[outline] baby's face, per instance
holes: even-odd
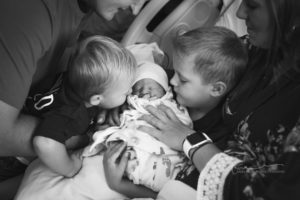
[[[149,99],[151,100],[161,98],[166,93],[162,86],[158,83],[152,79],[148,78],[144,79],[142,79],[135,83],[133,87],[132,88],[132,93],[133,95],[137,95],[138,97],[143,98]]]

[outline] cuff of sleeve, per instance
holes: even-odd
[[[210,159],[204,168],[201,172],[198,180],[197,193],[197,200],[222,200],[223,198],[223,190],[226,178],[230,172],[238,163],[242,162],[242,161],[234,157],[228,155],[224,153],[218,153]]]

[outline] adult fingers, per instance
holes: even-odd
[[[147,114],[149,115],[142,115],[139,119],[139,120],[143,120],[145,121],[154,127],[160,130],[163,129],[164,125],[163,121],[154,116]]]
[[[117,160],[125,149],[126,148],[126,144],[125,142],[121,142],[119,143],[111,143],[108,148],[108,156],[112,158],[111,159],[115,161],[116,160]]]
[[[123,154],[120,161],[119,165],[119,169],[123,171],[124,172],[126,168],[128,161],[130,155],[129,152],[127,152]]]
[[[111,110],[110,111],[107,118],[107,122],[112,126],[116,126],[120,125],[120,108],[118,107],[119,108],[115,108]]]
[[[108,124],[100,125],[102,124],[96,124],[95,129],[95,131],[94,132],[102,130],[104,130],[110,127]]]
[[[162,135],[162,133],[158,130],[155,128],[147,126],[142,126],[144,125],[140,126],[139,125],[138,130],[145,132],[159,140],[161,139]]]
[[[107,110],[100,110],[97,116],[97,123],[102,124],[104,123],[107,115]]]
[[[178,121],[180,121],[173,110],[169,107],[164,104],[161,104],[158,106],[159,110],[163,111],[164,113],[168,118],[173,120],[174,121],[180,122]]]
[[[136,0],[134,4],[131,5],[131,7],[133,15],[137,15],[139,13],[146,1],[149,1],[147,0]]]
[[[167,117],[163,110],[161,110],[153,106],[149,105],[150,106],[146,106],[146,110],[153,116],[161,121],[163,121],[167,120]]]

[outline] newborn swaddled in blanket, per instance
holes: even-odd
[[[173,96],[171,90],[168,85],[168,80],[165,71],[151,60],[145,61],[145,57],[141,60],[137,59],[139,65],[132,95],[126,98],[130,108],[122,113],[121,125],[117,127],[111,127],[103,131],[96,132],[93,137],[94,142],[85,149],[82,168],[77,175],[72,178],[65,178],[56,174],[43,165],[39,160],[34,161],[29,167],[25,174],[24,178],[16,198],[17,200],[44,199],[125,199],[123,195],[111,190],[106,183],[102,162],[103,156],[101,152],[97,148],[99,144],[106,144],[111,141],[121,140],[125,141],[130,148],[134,155],[128,162],[126,174],[134,183],[144,185],[155,191],[159,191],[168,180],[175,178],[176,174],[181,170],[186,160],[184,156],[180,153],[171,149],[163,143],[157,140],[151,136],[137,129],[138,125],[146,125],[145,121],[138,120],[139,116],[148,112],[143,108],[147,105],[157,106],[162,103],[171,108],[182,122],[192,126],[192,122],[188,114],[186,109],[180,106],[173,100]],[[157,48],[156,44],[152,44],[143,47],[143,49],[152,51]],[[139,49],[138,54],[141,46],[136,45],[128,48],[135,54],[135,50]]]
[[[128,47],[137,58],[138,64],[137,74],[133,86],[133,94],[127,97],[127,102],[130,108],[124,111],[121,116],[121,125],[109,128],[95,133],[93,137],[94,141],[90,149],[90,155],[97,153],[97,145],[102,144],[107,144],[112,141],[122,140],[127,143],[127,147],[131,152],[131,160],[130,158],[125,172],[128,178],[136,184],[140,184],[148,187],[155,191],[159,191],[167,180],[174,179],[176,175],[182,168],[186,160],[185,156],[181,153],[170,148],[166,145],[143,131],[138,130],[139,125],[149,125],[145,121],[139,120],[139,117],[148,113],[144,107],[148,105],[156,106],[163,104],[172,109],[182,123],[192,126],[192,122],[188,114],[186,109],[178,105],[173,98],[172,90],[168,85],[168,80],[166,72],[158,65],[146,58],[139,60],[142,56],[137,56],[141,52],[145,52],[146,48],[153,50],[155,46],[156,52],[160,49],[154,44],[147,45],[141,44]]]
[[[134,155],[132,159],[129,159],[126,171],[127,177],[135,183],[144,185],[155,191],[159,191],[168,179],[169,180],[175,178],[176,174],[180,171],[185,163],[185,156],[179,152],[173,150],[163,143],[148,134],[137,129],[141,125],[148,125],[143,121],[137,119],[142,115],[149,113],[143,108],[147,105],[157,106],[162,103],[171,108],[176,113],[178,117],[183,123],[191,125],[191,122],[186,110],[177,105],[173,98],[172,92],[169,90],[163,97],[153,100],[149,100],[140,98],[136,95],[128,97],[127,101],[131,109],[126,111],[122,114],[121,127],[112,127],[102,131],[96,132],[94,135],[95,142],[90,149],[95,154],[96,145],[104,142],[106,144],[112,141],[116,141],[121,140],[126,142],[128,148]]]

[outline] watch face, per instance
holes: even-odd
[[[186,138],[188,141],[192,146],[197,144],[203,141],[207,140],[207,138],[201,133],[194,133],[192,134],[187,136],[187,138]]]

